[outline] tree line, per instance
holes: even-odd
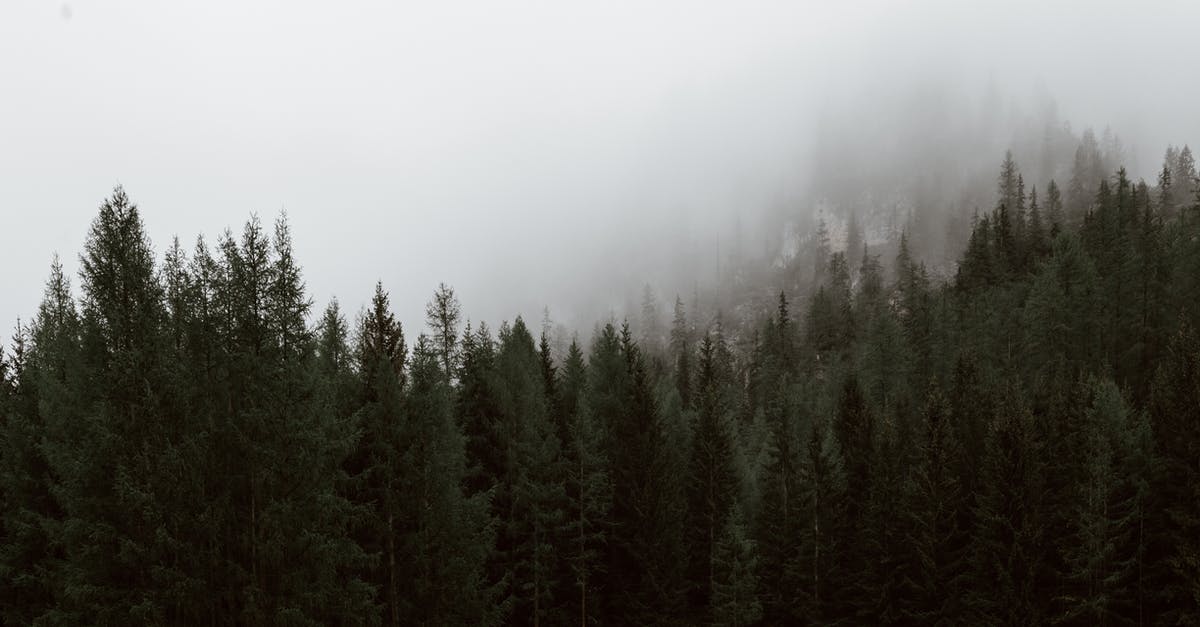
[[[1156,184],[1130,181],[1124,170],[1029,190],[1010,155],[1002,165],[994,208],[977,215],[955,277],[934,281],[900,233],[895,258],[883,261],[860,239],[836,253],[820,241],[804,293],[778,292],[774,307],[737,322],[675,302],[671,328],[659,333],[612,321],[560,351],[520,317],[493,328],[466,320],[453,290],[442,284],[427,305],[427,332],[406,337],[382,284],[351,323],[335,301],[318,314],[307,294],[286,219],[268,229],[254,217],[241,230],[185,250],[177,238],[158,261],[135,205],[120,187],[99,207],[81,255],[78,293],[56,259],[39,309],[0,360],[0,620],[5,624],[263,624],[475,625],[628,624],[797,625],[873,624],[1200,624],[1200,191],[1189,149],[1171,149]]]

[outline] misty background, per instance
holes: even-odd
[[[424,305],[439,281],[455,286],[466,312],[494,322],[521,314],[536,325],[544,308],[568,327],[587,330],[599,317],[629,315],[649,282],[664,305],[727,279],[720,271],[732,255],[774,258],[792,254],[819,214],[836,230],[851,211],[864,221],[870,242],[904,225],[923,224],[922,256],[952,258],[937,230],[991,203],[997,167],[1010,147],[1034,184],[1057,173],[1038,171],[1046,150],[1069,150],[1086,127],[1118,150],[1133,177],[1152,181],[1168,142],[1200,144],[1200,85],[1194,77],[1199,6],[1191,2],[1096,3],[1003,2],[984,5],[949,2],[594,3],[188,2],[8,0],[0,5],[0,224],[0,323],[5,332],[34,313],[55,251],[73,278],[89,221],[118,182],[139,206],[160,257],[176,234],[189,251],[200,233],[212,244],[226,226],[236,231],[253,212],[269,223],[286,209],[316,312],[335,295],[349,312],[358,311],[380,278],[406,331],[423,327]]]

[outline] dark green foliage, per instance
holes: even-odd
[[[496,501],[504,508],[497,511],[501,529],[498,547],[502,553],[511,585],[510,594],[514,602],[514,618],[521,623],[538,624],[544,621],[563,620],[559,614],[562,602],[553,595],[559,587],[556,541],[563,535],[565,498],[561,445],[549,412],[541,360],[534,346],[533,338],[519,316],[511,327],[502,328],[496,362],[497,389],[505,467]]]
[[[603,605],[599,591],[604,571],[603,557],[608,531],[608,516],[612,495],[607,455],[603,445],[603,432],[587,402],[587,373],[582,352],[576,343],[572,342],[558,383],[567,427],[563,444],[567,500],[563,558],[568,566],[570,586],[563,586],[569,596],[566,605],[573,610],[566,613],[568,619],[578,616],[581,625],[599,621],[600,609]]]
[[[760,275],[746,261],[736,270],[738,293],[696,294],[688,313],[678,297],[668,335],[649,287],[637,340],[627,325],[598,327],[587,350],[536,339],[519,317],[497,329],[465,323],[454,291],[442,283],[426,310],[431,335],[406,340],[381,285],[353,325],[336,304],[313,313],[285,219],[269,232],[253,217],[242,230],[187,250],[176,240],[156,258],[137,209],[119,187],[101,208],[85,243],[77,298],[56,261],[37,315],[17,331],[0,362],[0,624],[246,624],[764,624],[1195,624],[1200,621],[1200,228],[1200,198],[1190,151],[1170,149],[1155,187],[1131,180],[1089,131],[1080,140],[1069,185],[1041,185],[1056,168],[1040,163],[1038,191],[1006,154],[993,203],[974,220],[956,270],[916,254],[930,229],[915,216],[884,249],[896,252],[890,269],[862,241],[882,229],[849,213],[849,250],[830,254],[827,232],[811,241],[812,275],[794,259]]]
[[[727,520],[735,505],[739,481],[734,464],[734,445],[730,412],[723,393],[717,362],[717,347],[711,335],[706,335],[701,343],[697,377],[698,404],[696,422],[692,437],[688,491],[689,522],[688,526],[691,566],[688,572],[692,606],[712,608],[702,620],[714,620],[713,598],[716,581],[717,544],[725,530]]]
[[[1164,565],[1166,571],[1157,583],[1161,596],[1159,608],[1176,624],[1188,624],[1200,619],[1200,401],[1200,342],[1194,329],[1185,322],[1173,338],[1155,377],[1150,399],[1150,417],[1161,468],[1154,481],[1152,498],[1155,502],[1161,536],[1149,561]]]
[[[1119,391],[1111,381],[1095,381],[1090,387],[1091,405],[1085,413],[1080,436],[1079,479],[1069,501],[1070,536],[1062,545],[1067,571],[1066,593],[1060,598],[1062,612],[1059,621],[1075,624],[1099,625],[1137,622],[1144,614],[1144,589],[1138,579],[1146,567],[1144,554],[1146,543],[1144,535],[1148,472],[1148,425],[1127,409]]]
[[[844,561],[844,557],[851,549],[853,520],[847,513],[846,482],[836,438],[821,422],[813,425],[805,442],[800,469],[799,492],[802,517],[798,556],[785,565],[803,585],[792,589],[794,613],[804,620],[819,623],[833,623],[853,616],[851,602],[854,567]]]
[[[922,414],[921,433],[916,462],[908,481],[906,510],[909,520],[905,529],[911,560],[905,579],[907,601],[903,610],[905,619],[921,624],[947,625],[960,624],[965,619],[963,603],[969,530],[963,527],[968,504],[956,465],[963,455],[950,404],[935,383],[928,392]]]
[[[397,544],[400,554],[396,564],[398,625],[485,625],[497,621],[493,589],[487,584],[483,567],[494,536],[485,495],[463,496],[465,468],[463,438],[452,414],[451,389],[444,377],[445,349],[421,335],[415,345],[404,414],[400,427],[396,494],[397,516],[393,523],[400,525]]]
[[[739,510],[735,508],[729,515],[714,548],[713,559],[713,582],[710,603],[712,610],[712,624],[735,627],[757,624],[762,616],[761,602],[757,593],[757,562],[755,545],[748,535]]]
[[[776,624],[801,620],[794,598],[801,585],[800,570],[791,566],[800,552],[800,539],[805,528],[805,519],[801,492],[802,444],[798,436],[792,409],[789,404],[772,424],[768,446],[768,459],[762,477],[762,502],[759,517],[757,538],[761,553],[759,577],[764,615],[767,621]]]
[[[975,505],[976,528],[973,535],[971,592],[968,597],[971,607],[972,622],[1008,624],[1038,624],[1049,619],[1041,585],[1047,575],[1044,551],[1047,511],[1044,507],[1046,497],[1044,460],[1033,417],[1028,408],[1021,405],[1022,395],[1018,389],[1007,386],[992,417],[983,458],[979,459],[981,487]]]

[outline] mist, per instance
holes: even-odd
[[[922,222],[921,255],[945,267],[959,251],[945,243],[945,223],[990,205],[997,168],[1008,148],[1037,183],[1061,173],[1037,170],[1046,129],[1076,138],[1086,127],[1118,136],[1130,175],[1152,180],[1167,144],[1200,143],[1193,26],[1200,10],[1188,3],[992,3],[984,7],[948,2],[883,3],[607,4],[568,8],[560,3],[397,5],[393,3],[257,3],[47,2],[19,0],[0,7],[0,179],[6,228],[0,252],[0,319],[10,325],[35,313],[51,254],[60,254],[70,277],[95,207],[120,183],[139,206],[160,256],[175,235],[189,250],[200,233],[212,244],[226,226],[236,232],[252,213],[269,222],[286,211],[316,310],[336,296],[347,311],[358,311],[380,279],[406,329],[423,329],[424,305],[439,281],[455,286],[466,312],[493,323],[519,315],[536,322],[544,315],[585,334],[597,320],[632,316],[647,283],[663,304],[720,286],[731,254],[769,261],[788,252],[788,239],[804,240],[819,214],[835,227],[854,211],[880,242],[899,226]]]

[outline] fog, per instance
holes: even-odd
[[[991,182],[1006,149],[1012,148],[1033,181],[1056,173],[1035,171],[1039,147],[1026,144],[1048,128],[1115,132],[1132,175],[1152,180],[1167,144],[1200,144],[1200,82],[1196,81],[1196,3],[909,2],[617,3],[169,2],[60,2],[7,0],[0,7],[0,318],[6,328],[35,312],[53,253],[59,253],[72,277],[95,209],[119,182],[137,203],[160,254],[177,234],[189,250],[199,233],[211,241],[256,213],[267,223],[286,210],[316,312],[335,295],[350,313],[358,310],[381,279],[406,330],[422,327],[424,304],[439,281],[455,286],[468,318],[494,322],[520,314],[539,321],[546,306],[555,319],[584,330],[598,318],[623,315],[648,282],[664,301],[717,282],[724,254],[777,255],[790,229],[806,229],[818,208],[834,223],[852,209],[876,224],[890,219],[878,207],[903,207],[904,221],[926,211],[934,223],[972,203],[990,201],[964,188]]]

